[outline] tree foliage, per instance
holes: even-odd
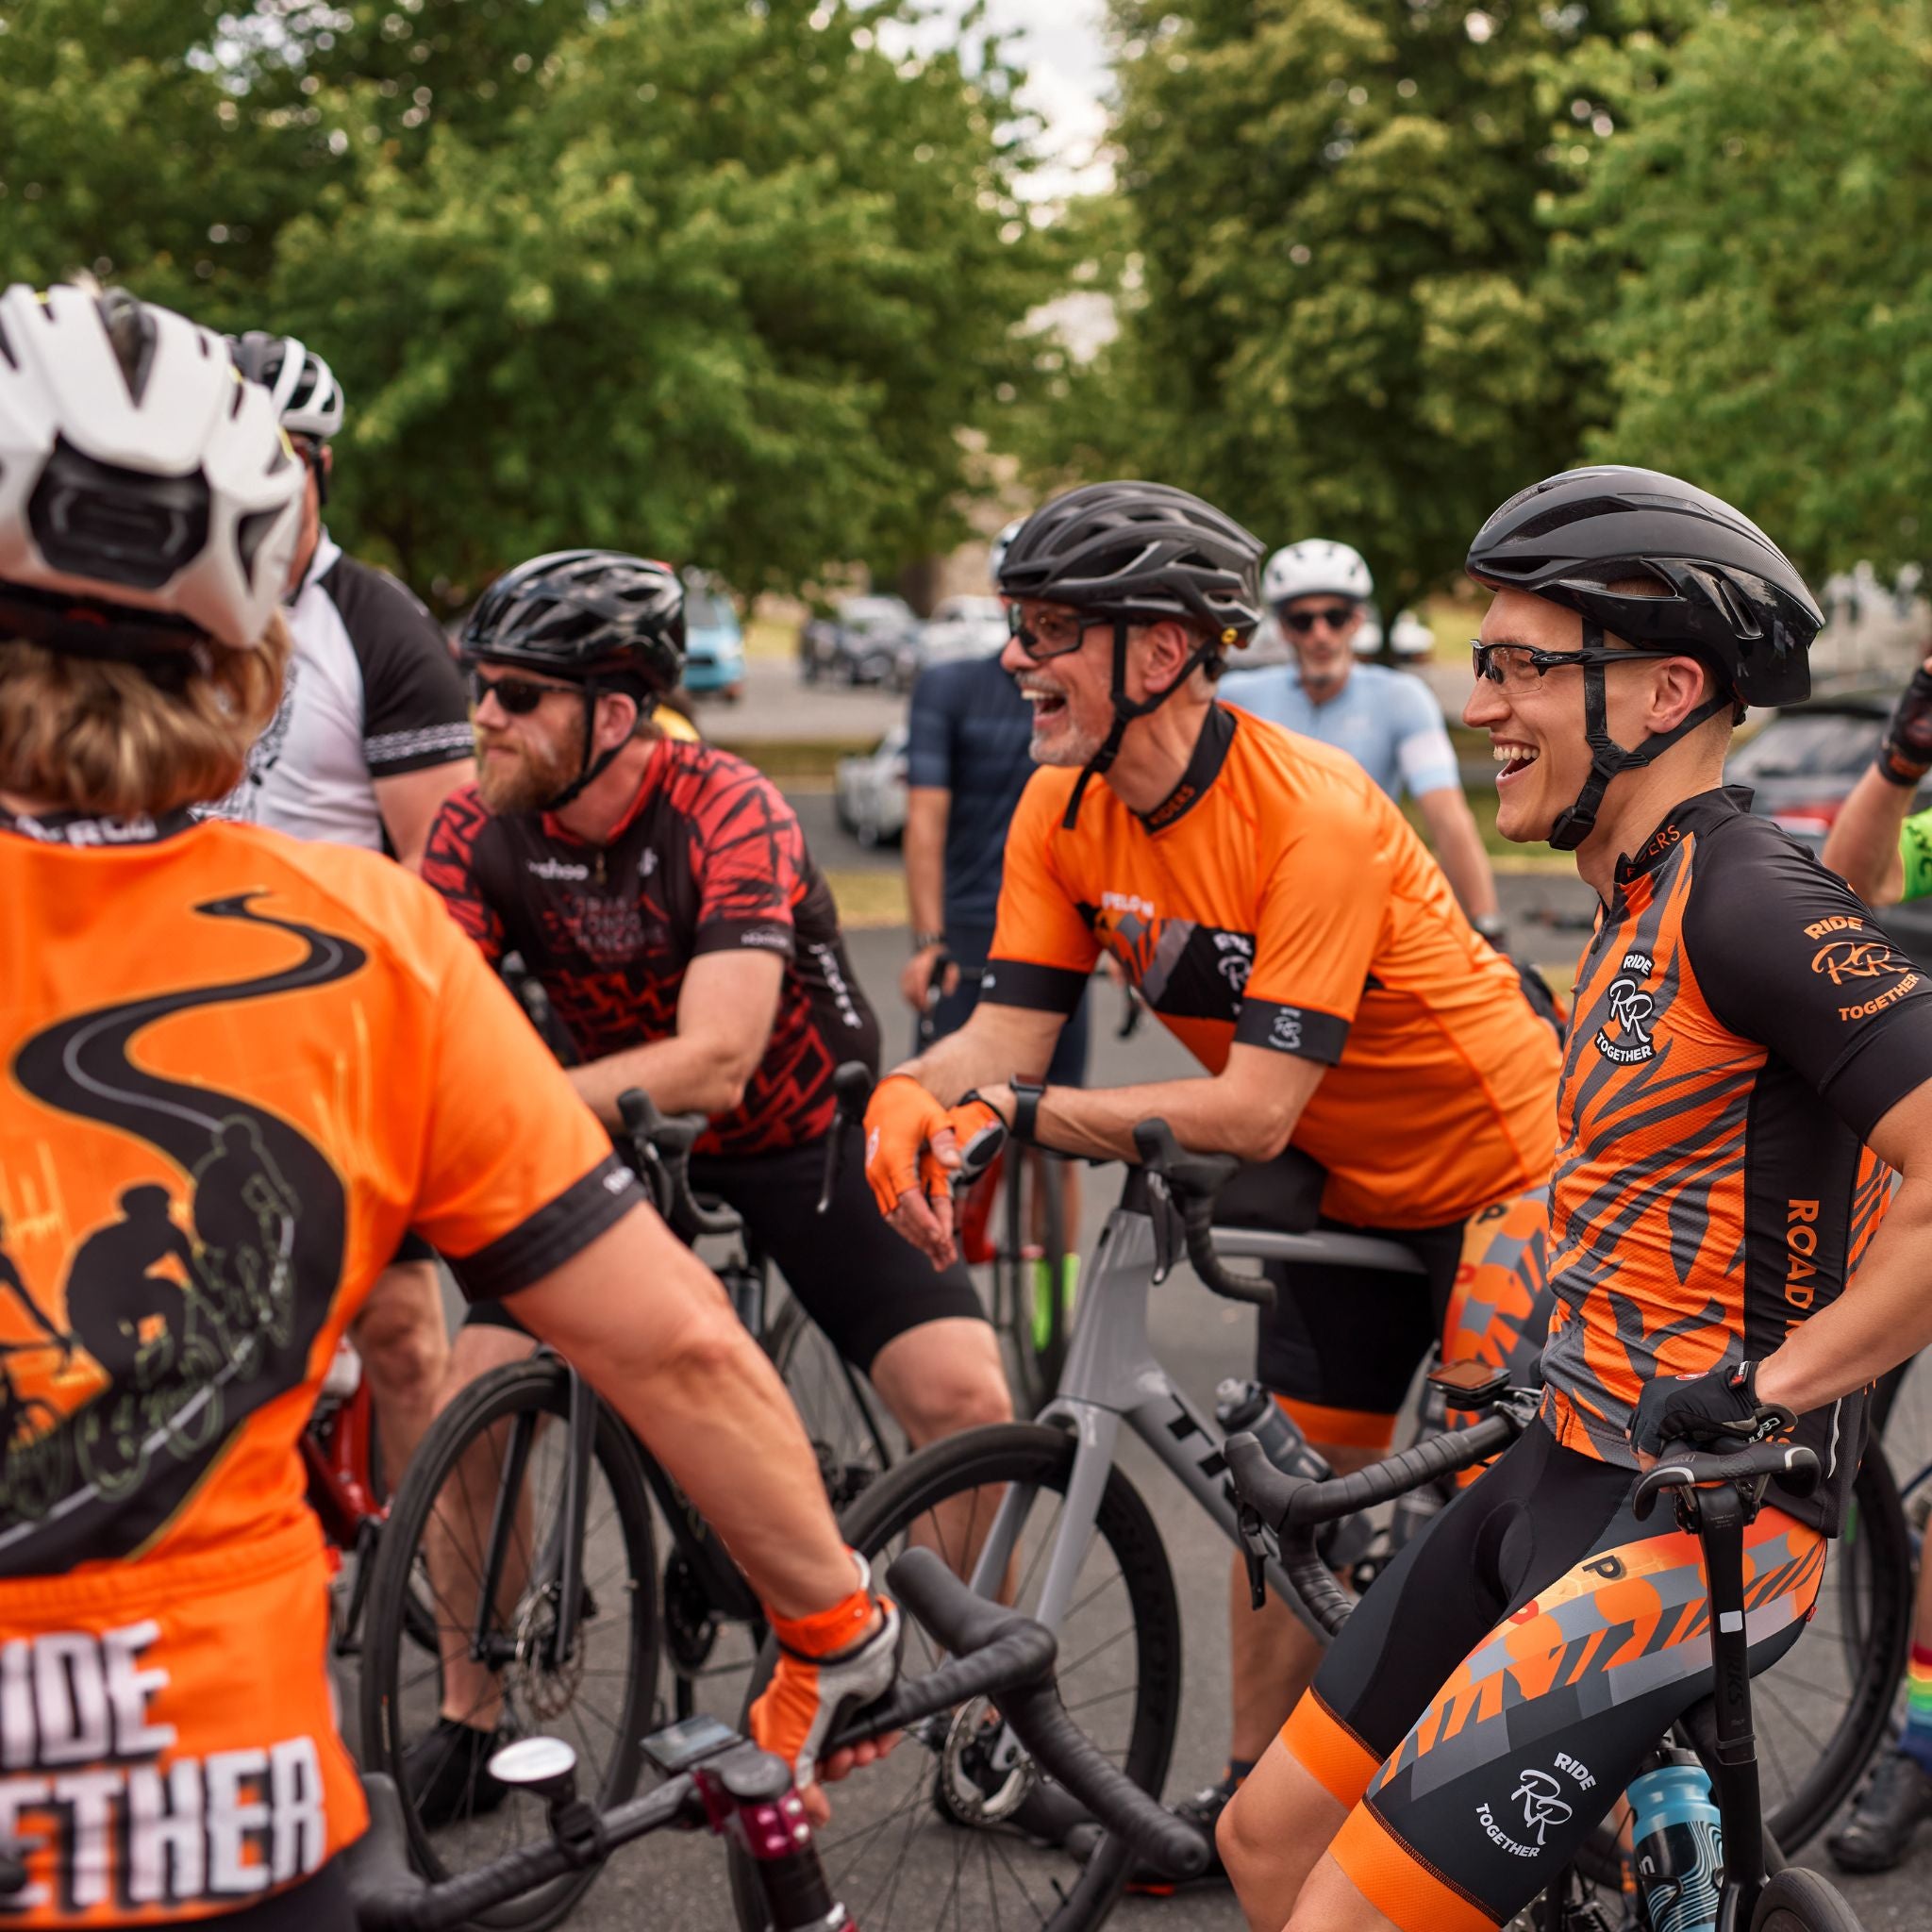
[[[1882,566],[1924,558],[1932,516],[1932,236],[1924,218],[1932,168],[1932,6],[1921,0],[1742,0],[1725,11],[1708,11],[1673,49],[1645,39],[1596,52],[1578,76],[1616,106],[1622,128],[1592,163],[1584,191],[1565,205],[1557,266],[1601,313],[1591,339],[1604,367],[1608,421],[1588,440],[1591,455],[1672,469],[1738,502],[1816,575],[1868,557]]]
[[[0,1],[0,59],[32,78],[31,117],[0,116],[0,242],[10,275],[43,279],[90,264],[224,327],[266,326],[302,336],[332,361],[350,399],[330,516],[342,539],[392,560],[420,587],[456,600],[515,558],[566,543],[612,544],[705,562],[744,589],[802,582],[844,560],[895,568],[958,534],[972,453],[961,437],[1027,374],[1013,327],[1052,289],[1049,265],[1013,195],[1026,159],[1012,73],[982,38],[920,62],[888,58],[877,30],[901,6],[802,0],[353,0],[345,7],[276,0],[222,12],[211,0],[107,0],[109,32],[94,33],[104,0]]]

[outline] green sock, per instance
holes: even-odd
[[[1034,1260],[1033,1345],[1037,1353],[1045,1351],[1052,1341],[1052,1276],[1050,1263],[1044,1257]],[[1061,1313],[1060,1330],[1063,1339],[1070,1333],[1073,1322],[1079,1261],[1078,1255],[1069,1254],[1062,1257],[1060,1300]]]

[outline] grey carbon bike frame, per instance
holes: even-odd
[[[1219,1425],[1178,1389],[1153,1353],[1146,1319],[1158,1266],[1153,1210],[1123,1203],[1108,1213],[1090,1268],[1082,1272],[1079,1308],[1059,1386],[1036,1420],[1066,1430],[1076,1440],[1074,1466],[1033,1617],[1056,1632],[1068,1609],[1124,1426],[1143,1442],[1237,1550],[1241,1547]],[[1410,1248],[1397,1241],[1323,1230],[1296,1234],[1217,1226],[1210,1237],[1216,1256],[1424,1274],[1424,1265]],[[971,1586],[977,1595],[994,1596],[1037,1494],[1037,1486],[1014,1484],[1003,1498],[975,1565]],[[1268,1586],[1311,1630],[1316,1627],[1277,1561],[1268,1561]],[[1127,1199],[1141,1183],[1130,1173]]]

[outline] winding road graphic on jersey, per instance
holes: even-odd
[[[116,1217],[89,1231],[69,1256],[64,1283],[67,1348],[91,1357],[108,1379],[105,1388],[58,1420],[42,1401],[40,1426],[25,1426],[0,1357],[0,1403],[10,1410],[0,1442],[0,1574],[50,1574],[80,1560],[125,1556],[150,1539],[185,1502],[240,1421],[303,1380],[309,1348],[340,1280],[347,1228],[343,1183],[325,1152],[288,1121],[242,1096],[147,1074],[128,1057],[140,1035],[164,1019],[200,1008],[253,1001],[334,983],[361,969],[367,955],[347,940],[254,909],[255,892],[200,904],[197,914],[274,929],[304,943],[306,955],[280,971],[235,983],[176,990],[73,1016],[26,1041],[14,1057],[12,1075],[33,1098],[60,1112],[121,1131],[159,1151],[189,1181],[149,1180],[123,1190]]]

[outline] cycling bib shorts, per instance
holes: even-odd
[[[1677,1527],[1668,1499],[1641,1524],[1630,1510],[1633,1473],[1560,1446],[1539,1423],[1405,1546],[1350,1617],[1282,1733],[1284,1747],[1350,1812],[1328,1850],[1359,1892],[1404,1932],[1483,1932],[1507,1922],[1544,1888],[1618,1798],[1668,1727],[1710,1690],[1709,1604],[1699,1541]],[[1753,1673],[1774,1664],[1798,1640],[1824,1577],[1826,1541],[1819,1530],[1768,1506],[1745,1532],[1746,1635]]]

